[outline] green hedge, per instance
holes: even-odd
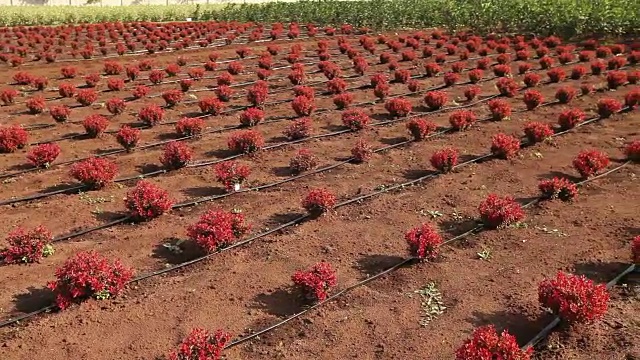
[[[603,34],[638,34],[640,29],[640,0],[363,0],[349,1],[326,0],[292,2],[273,2],[258,4],[146,6],[142,5],[119,7],[55,7],[51,6],[31,7],[0,7],[0,25],[24,25],[111,21],[133,21],[137,20],[156,21],[184,20],[188,17],[201,20],[225,20],[275,22],[297,21],[301,23],[332,24],[350,23],[356,26],[368,26],[376,29],[443,27],[450,29],[470,28],[482,32],[497,31],[545,34],[555,33],[564,36],[571,36],[596,33]]]

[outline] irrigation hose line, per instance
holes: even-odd
[[[218,254],[249,243],[283,229],[300,223],[313,216],[309,214],[304,214],[299,217],[272,229],[249,238],[217,251],[195,259],[160,270],[136,277],[127,284],[134,283],[148,278],[161,275],[200,262]],[[404,188],[419,182],[442,175],[441,171],[432,174],[400,184],[395,185],[372,193],[359,196],[336,204],[335,208],[347,205],[400,188]],[[19,322],[25,319],[56,309],[56,305],[51,305],[38,310],[0,322],[0,327],[2,327]],[[582,181],[576,185],[580,185],[598,179],[621,169],[631,162],[627,161],[621,165],[602,174]],[[454,169],[492,157],[492,154],[486,154],[459,164],[451,169]],[[602,119],[599,117],[595,117],[584,122],[571,129],[552,135],[552,137],[563,135],[571,130]],[[485,227],[477,227],[442,244],[447,244],[464,236],[467,236],[481,230]],[[384,272],[386,274],[415,259],[411,258],[405,260]],[[253,334],[232,343],[237,345],[258,335]],[[298,317],[316,307],[315,306],[293,316]],[[363,284],[376,278],[385,274],[380,275],[368,278]],[[528,206],[540,200],[539,198],[524,206]],[[521,148],[530,144],[521,143]],[[269,331],[279,326],[271,326]],[[318,306],[325,303],[326,301],[318,304]],[[332,296],[327,300],[336,298]],[[286,320],[283,324],[291,320]]]

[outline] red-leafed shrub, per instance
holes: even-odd
[[[64,98],[70,98],[74,96],[77,90],[75,86],[74,85],[69,83],[64,82],[60,84],[58,88],[59,95]]]
[[[148,76],[149,77],[149,81],[153,84],[159,84],[164,80],[165,76],[165,72],[164,72],[160,70],[151,70]]]
[[[417,55],[414,50],[408,49],[401,52],[401,61],[414,61],[417,57]]]
[[[468,77],[471,83],[478,83],[483,77],[483,71],[480,69],[476,69],[469,71],[468,76]]]
[[[104,64],[103,69],[104,67],[104,73],[107,75],[119,75],[124,69],[124,68],[120,63],[113,61],[105,61]]]
[[[599,75],[605,70],[607,66],[603,61],[598,59],[591,62],[590,65],[592,75]]]
[[[101,78],[100,74],[96,73],[92,73],[90,74],[89,74],[84,77],[85,83],[87,87],[93,88],[97,86],[101,79]]]
[[[136,187],[128,192],[124,200],[125,206],[133,220],[138,221],[147,221],[160,216],[170,210],[173,205],[173,201],[169,196],[168,192],[160,187],[152,183],[145,180],[140,180],[136,185]]]
[[[165,102],[167,107],[173,107],[182,101],[184,95],[182,91],[173,89],[175,90],[168,90],[162,93],[162,98],[163,98]]]
[[[404,117],[411,113],[412,109],[412,105],[410,101],[406,99],[399,97],[401,98],[396,98],[389,100],[385,104],[385,109],[390,113],[392,117]]]
[[[310,99],[315,99],[315,91],[312,87],[304,86],[295,86],[293,90],[295,96],[305,96]]]
[[[349,107],[353,101],[353,95],[350,93],[342,93],[333,97],[333,102],[337,109],[341,110],[345,109]]]
[[[580,276],[558,272],[554,279],[545,279],[539,284],[538,291],[538,299],[542,306],[549,309],[566,321],[570,323],[590,323],[603,317],[607,310],[610,299],[609,293],[605,284],[596,285],[592,280],[587,279],[584,275]]]
[[[424,99],[425,103],[430,110],[436,110],[442,108],[447,101],[447,93],[443,91],[430,91],[425,94]]]
[[[19,71],[13,75],[13,81],[18,85],[29,85],[33,82],[35,77],[31,74],[27,72],[23,71]]]
[[[502,99],[495,99],[488,102],[488,106],[494,121],[498,121],[509,120],[511,115],[512,111],[510,104],[506,101]]]
[[[222,355],[222,351],[227,344],[231,339],[231,335],[221,330],[217,330],[214,334],[210,334],[207,330],[201,329],[193,329],[187,337],[183,339],[177,350],[172,351],[169,356],[169,360],[220,360]]]
[[[458,151],[450,147],[446,147],[442,149],[435,152],[430,159],[430,163],[434,168],[443,173],[447,173],[451,171],[458,163]]]
[[[76,100],[80,105],[84,106],[88,106],[92,104],[97,100],[98,96],[97,92],[93,89],[82,89],[77,92],[76,96]]]
[[[609,71],[607,74],[606,78],[608,86],[611,89],[616,89],[619,87],[623,85],[627,82],[627,76],[626,72],[622,71]]]
[[[125,88],[125,84],[124,79],[118,78],[112,78],[108,80],[107,85],[108,89],[111,91],[120,91],[124,89]]]
[[[140,73],[140,68],[136,66],[128,66],[126,69],[126,74],[128,79],[132,81],[135,81],[138,77]]]
[[[415,141],[419,141],[424,139],[437,128],[436,124],[423,118],[414,118],[409,121],[406,126],[409,131],[413,137]]]
[[[560,103],[565,104],[569,103],[577,94],[577,90],[574,88],[570,86],[563,86],[556,91],[555,96],[555,97]]]
[[[219,86],[215,91],[216,95],[220,101],[226,102],[230,101],[234,91],[230,86],[224,85],[223,86]]]
[[[71,110],[70,108],[64,105],[56,105],[58,106],[53,106],[49,108],[49,112],[53,119],[57,122],[62,123],[68,120],[69,116],[70,116]]]
[[[562,81],[566,78],[566,74],[564,70],[561,68],[556,68],[552,69],[547,72],[547,76],[549,77],[550,82],[555,83]]]
[[[509,196],[502,198],[494,194],[490,194],[479,206],[479,211],[482,221],[486,227],[493,229],[507,226],[517,222],[524,218],[524,213],[520,204],[516,202],[513,198]]]
[[[268,94],[268,84],[264,81],[259,81],[247,90],[247,101],[255,107],[261,107],[266,101]]]
[[[68,79],[74,78],[77,74],[77,68],[70,66],[66,66],[61,68],[61,74],[63,78]]]
[[[220,86],[227,85],[227,86],[231,85],[233,81],[233,77],[230,73],[226,72],[223,73],[217,77],[216,82],[218,86]]]
[[[321,262],[314,265],[310,270],[304,271],[296,271],[291,278],[294,284],[302,293],[306,300],[314,302],[324,301],[328,296],[328,291],[337,285],[336,273],[329,263]]]
[[[227,71],[232,75],[237,75],[241,73],[243,71],[244,67],[241,62],[237,61],[233,61],[229,63],[227,67]]]
[[[626,155],[627,159],[637,162],[640,162],[640,140],[635,140],[627,145],[624,150],[624,154]]]
[[[411,73],[409,70],[403,69],[399,69],[394,71],[394,81],[399,83],[406,84],[406,83],[411,77]]]
[[[627,81],[631,84],[638,84],[640,81],[640,71],[635,70],[631,70],[627,72]]]
[[[140,130],[124,125],[120,129],[116,135],[116,139],[119,144],[128,152],[132,151],[133,148],[135,148],[139,141],[140,135]]]
[[[611,49],[609,47],[605,46],[601,46],[596,49],[596,56],[599,58],[605,58],[612,55]]]
[[[558,124],[559,124],[562,130],[567,130],[573,128],[584,120],[586,116],[582,110],[575,108],[576,109],[571,109],[563,111],[559,116],[558,120]]]
[[[559,199],[563,201],[571,201],[576,197],[578,192],[577,187],[574,183],[565,178],[553,177],[555,178],[539,181],[538,187],[541,193],[543,198],[548,199]]]
[[[167,143],[163,149],[163,153],[160,159],[161,163],[168,169],[173,170],[181,168],[185,166],[192,160],[193,156],[193,152],[188,146],[181,142],[173,141],[168,143]]]
[[[182,117],[176,124],[175,129],[177,134],[181,137],[192,137],[197,136],[201,134],[205,126],[205,122],[202,118],[192,117]]]
[[[525,135],[530,143],[534,143],[541,142],[545,140],[550,138],[554,133],[554,132],[550,125],[545,123],[535,122],[530,122],[525,125],[524,130]]]
[[[117,165],[113,162],[107,159],[101,158],[90,158],[74,164],[73,164],[70,170],[70,175],[84,185],[91,189],[96,190],[104,187],[109,183],[113,181],[118,171]]]
[[[45,90],[48,84],[48,79],[45,77],[37,77],[35,78],[34,78],[31,84],[36,90],[41,91]]]
[[[206,253],[212,253],[229,246],[246,234],[250,230],[250,226],[245,223],[245,218],[243,214],[238,212],[229,212],[219,209],[212,209],[203,214],[197,222],[187,228],[187,236],[201,249]]]
[[[257,77],[261,80],[266,80],[272,75],[272,71],[270,70],[262,69],[258,69],[256,72]]]
[[[539,63],[542,69],[549,69],[553,63],[553,58],[552,58],[548,56],[544,56],[540,58]]]
[[[92,251],[80,252],[65,262],[62,267],[56,269],[56,280],[48,283],[47,287],[56,293],[56,305],[62,310],[68,308],[72,303],[81,301],[91,297],[102,300],[118,296],[124,289],[128,281],[132,279],[134,274],[133,270],[124,266],[119,260],[115,260],[112,264],[105,258]]]
[[[458,62],[456,62],[451,65],[451,71],[455,73],[460,73],[465,69],[466,63],[462,61]]]
[[[505,159],[509,159],[514,157],[518,152],[520,148],[520,141],[518,138],[501,133],[497,133],[492,139],[491,151],[493,155],[499,158]]]
[[[640,236],[637,236],[633,239],[631,247],[632,253],[632,261],[636,264],[640,264]]]
[[[523,81],[526,87],[534,87],[538,85],[540,83],[541,79],[540,75],[539,75],[535,73],[528,73],[524,76]]]
[[[625,96],[625,106],[627,106],[631,108],[636,108],[640,102],[640,88],[635,88],[628,92]]]
[[[61,151],[60,147],[55,143],[47,143],[45,144],[41,144],[35,147],[30,150],[27,156],[27,160],[33,165],[37,167],[44,168],[48,168],[51,164],[59,155]]]
[[[373,92],[375,96],[381,100],[383,100],[388,96],[390,91],[390,87],[388,83],[378,83],[375,87]]]
[[[264,139],[260,132],[253,130],[243,130],[235,132],[229,137],[228,142],[228,148],[232,151],[238,153],[252,153],[257,151],[261,149],[264,145]]]
[[[173,77],[179,74],[181,70],[180,66],[178,64],[172,63],[173,64],[169,64],[164,70],[166,74],[170,77]]]
[[[323,188],[318,188],[310,191],[303,200],[302,203],[303,208],[313,215],[318,215],[330,210],[334,207],[336,203],[336,199],[334,195],[328,190]]]
[[[243,126],[247,126],[251,127],[256,125],[263,121],[265,117],[264,113],[261,109],[255,108],[249,108],[240,114],[240,122]]]
[[[585,76],[586,72],[587,72],[587,68],[583,66],[579,65],[572,67],[571,75],[571,79],[577,80],[580,79]]]
[[[442,71],[442,69],[440,65],[432,62],[433,63],[428,63],[424,65],[425,75],[429,77],[431,77],[435,76]]]
[[[46,106],[44,97],[40,96],[35,96],[33,97],[28,99],[25,104],[30,114],[39,114],[43,112],[45,110]]]
[[[153,104],[144,107],[139,111],[137,116],[138,120],[149,126],[153,126],[159,123],[164,117],[164,110],[160,106]]]
[[[503,77],[498,80],[496,84],[496,87],[499,91],[501,95],[508,97],[514,97],[518,92],[519,87],[518,85],[513,79],[509,78],[505,78]]]
[[[341,117],[343,124],[353,131],[361,130],[367,128],[372,119],[369,116],[364,110],[360,109],[348,109],[343,111]]]
[[[289,166],[293,173],[296,174],[313,169],[317,166],[317,158],[310,150],[306,149],[301,149],[290,159]]]
[[[292,108],[298,117],[310,116],[315,108],[314,100],[309,98],[305,96],[298,96],[293,99],[291,104]]]
[[[210,115],[219,115],[224,108],[225,107],[225,103],[216,97],[210,97],[202,99],[197,103],[202,113]]]
[[[288,78],[293,85],[299,85],[304,83],[306,79],[306,75],[303,68],[295,68],[289,73]]]
[[[290,140],[298,140],[310,136],[312,129],[312,118],[301,118],[297,119],[292,123],[283,131],[283,135],[284,135]]]
[[[187,73],[190,78],[195,81],[199,81],[200,80],[204,77],[205,71],[205,69],[203,68],[196,67],[188,70]]]
[[[594,53],[591,51],[583,50],[578,53],[578,57],[580,62],[590,62],[593,57]]]
[[[409,248],[410,255],[422,260],[433,260],[437,257],[439,248],[443,241],[439,233],[430,224],[425,223],[421,225],[411,229],[405,234],[405,240],[407,241]]]
[[[148,87],[144,85],[137,85],[132,92],[132,95],[134,99],[140,99],[145,97],[150,93],[151,89]]]
[[[619,101],[615,99],[611,98],[607,98],[601,99],[597,102],[597,111],[601,118],[607,118],[616,113],[622,110],[623,104]]]
[[[453,72],[446,72],[443,77],[444,85],[448,87],[452,86],[458,82],[460,78],[460,74]]]
[[[511,68],[509,65],[503,64],[498,64],[493,67],[493,71],[496,76],[501,77],[507,76],[511,74]]]
[[[334,94],[339,94],[345,92],[347,84],[342,78],[340,78],[336,77],[327,82],[327,89],[329,93]]]
[[[2,101],[2,104],[6,106],[9,105],[14,104],[15,100],[15,98],[20,94],[16,90],[8,88],[9,89],[3,89],[1,93],[0,94],[0,101]]]
[[[44,226],[39,226],[29,231],[19,227],[10,232],[6,239],[8,247],[0,251],[0,259],[6,264],[29,263],[39,263],[42,258],[52,255],[54,250],[51,244],[52,239],[51,234]]]
[[[472,111],[468,110],[456,110],[449,116],[449,121],[453,129],[460,131],[465,130],[472,126],[477,120],[476,116]]]
[[[369,144],[365,140],[359,139],[356,143],[356,145],[351,149],[351,153],[353,161],[357,163],[367,162],[373,155],[373,150]]]
[[[535,90],[528,90],[524,92],[523,100],[527,108],[527,110],[533,110],[544,102],[544,98],[543,96],[539,91]]]
[[[489,65],[491,61],[489,58],[482,58],[477,61],[476,66],[477,69],[486,70],[489,68]]]
[[[109,99],[106,103],[106,107],[107,109],[110,113],[115,115],[122,114],[126,108],[126,103],[123,99],[117,98],[111,98],[113,99]]]
[[[581,93],[582,95],[586,95],[593,94],[596,90],[593,84],[583,83],[580,87]]]
[[[373,75],[370,77],[370,81],[371,87],[376,87],[378,84],[383,83],[388,83],[388,79],[386,75],[382,73],[378,73],[378,74]]]
[[[216,180],[221,183],[222,183],[226,190],[231,191],[237,186],[239,186],[246,181],[251,172],[250,168],[248,166],[239,163],[235,161],[226,161],[216,165],[214,168],[214,171],[216,175]]]
[[[95,138],[100,136],[107,128],[109,124],[109,120],[105,117],[101,115],[97,114],[93,114],[86,117],[83,121],[83,126],[85,129],[87,135],[91,138]]]
[[[618,69],[626,65],[627,61],[624,57],[614,57],[608,60],[607,66],[609,70],[613,70]]]
[[[482,89],[478,86],[472,85],[473,86],[468,86],[464,91],[464,95],[467,100],[470,101],[474,100],[480,93]]]
[[[499,335],[493,325],[489,325],[475,329],[471,338],[465,341],[463,345],[457,349],[455,360],[484,360],[493,359],[516,360],[530,360],[533,352],[533,348],[528,348],[524,350],[520,349],[515,336],[511,335],[505,330]]]
[[[608,166],[610,162],[609,157],[604,153],[597,150],[582,150],[578,155],[573,161],[573,165],[583,178],[587,178],[597,174]]]
[[[417,80],[413,79],[411,79],[406,84],[409,91],[414,93],[419,91],[421,89],[421,85],[420,84]]]

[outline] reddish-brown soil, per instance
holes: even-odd
[[[323,259],[337,268],[339,290],[387,268],[408,255],[403,233],[422,222],[437,223],[445,239],[465,231],[477,216],[477,205],[490,193],[510,195],[522,201],[538,196],[537,182],[544,177],[565,176],[577,181],[571,160],[583,149],[598,148],[611,156],[613,168],[623,162],[622,147],[639,136],[640,117],[636,111],[620,114],[526,149],[514,160],[488,160],[418,185],[380,195],[215,256],[203,263],[136,283],[121,296],[104,302],[91,300],[58,313],[45,314],[19,324],[0,329],[0,359],[151,359],[164,357],[192,328],[224,329],[236,336],[252,333],[302,309],[302,303],[290,288],[290,275]],[[537,304],[537,284],[560,270],[580,273],[604,283],[629,264],[631,237],[639,235],[640,193],[637,164],[631,164],[614,173],[585,185],[573,203],[545,202],[526,210],[525,226],[482,232],[445,247],[438,261],[407,266],[359,288],[283,326],[226,352],[228,359],[449,359],[475,327],[488,324],[511,331],[523,345],[552,319]],[[465,132],[455,132],[380,153],[364,164],[349,164],[262,191],[235,194],[221,200],[171,212],[148,223],[119,225],[55,244],[56,254],[38,264],[0,266],[0,306],[1,320],[52,304],[52,294],[44,287],[65,260],[80,250],[94,250],[110,258],[118,258],[142,275],[201,255],[187,243],[181,256],[166,251],[163,244],[186,237],[185,228],[209,208],[241,209],[257,234],[304,213],[299,203],[310,188],[327,187],[342,200],[429,174],[431,153],[445,146],[457,147],[465,160],[489,152],[492,136],[500,132],[520,136],[527,120],[555,124],[560,111],[577,106],[592,116],[599,98],[623,99],[632,85],[577,98],[569,105],[554,104],[526,112],[521,95],[507,99],[515,111],[509,122],[481,122]],[[613,290],[611,308],[604,320],[586,328],[556,331],[537,349],[538,359],[640,359],[640,307],[637,277],[631,276]],[[33,227],[43,223],[55,236],[110,221],[124,214],[122,199],[135,182],[131,181],[93,192],[61,195],[0,207],[2,237],[16,226]],[[404,120],[393,124],[292,145],[240,159],[252,168],[249,187],[289,178],[288,161],[299,148],[309,148],[324,166],[349,157],[351,148],[360,137],[376,148],[409,139]],[[150,179],[180,201],[222,193],[210,166],[173,171]],[[3,200],[76,184],[65,165],[4,180],[0,186]],[[91,113],[109,114],[99,105],[112,97],[128,97],[129,91],[118,93],[102,92],[96,106],[74,109],[69,123],[30,132],[30,142],[44,141],[83,131],[81,120]],[[109,157],[119,166],[119,178],[160,168],[161,146]],[[96,139],[62,140],[60,162],[119,148],[112,134]],[[412,292],[431,282],[436,283],[448,309],[426,326],[421,326],[421,299]],[[187,141],[197,160],[224,159],[230,130]],[[315,135],[343,129],[341,120],[322,84],[317,86],[316,107],[333,109],[313,116]],[[24,104],[0,108],[3,124],[53,124],[48,114],[36,116],[22,113]],[[126,114],[111,118],[110,131],[126,123],[136,123],[135,113],[146,103],[164,104],[159,96],[129,102]],[[547,101],[553,100],[557,87],[588,83],[600,88],[606,85],[604,75],[538,86]],[[183,53],[194,62],[203,62],[211,49],[153,55],[156,67],[163,68]],[[142,130],[141,145],[178,137],[171,124]],[[290,122],[285,120],[257,126],[269,145],[286,141],[281,132]],[[0,167],[5,173],[26,168],[25,150],[0,155]],[[196,102],[186,103],[167,111],[166,122],[200,114]],[[51,77],[50,88],[57,87],[60,63],[24,68],[34,74]],[[205,119],[209,129],[238,124],[239,112]],[[367,76],[349,81],[349,86],[367,85],[370,75],[388,69],[371,56]],[[289,103],[266,107],[267,117],[294,116]],[[449,106],[465,103],[463,92],[467,85],[449,87]],[[243,61],[247,69],[236,81],[255,81],[256,59]],[[101,72],[102,60],[76,62],[82,73]],[[290,88],[287,68],[273,72],[282,81],[269,81],[273,88]],[[389,119],[382,103],[367,106],[375,121]],[[351,62],[331,40],[333,59],[347,69]],[[375,100],[371,89],[353,91],[356,103]],[[481,98],[496,94],[495,80],[481,82]],[[448,126],[449,111],[426,116],[440,126]],[[485,102],[469,107],[481,120],[489,114]],[[423,89],[442,84],[442,77],[419,79]],[[272,94],[268,101],[292,99],[290,89]],[[151,87],[153,96],[177,87],[175,83]],[[222,59],[235,57],[234,45],[217,50]],[[417,111],[424,111],[421,94],[408,96]],[[392,84],[391,95],[407,93],[406,84]],[[315,41],[300,41],[314,60]],[[196,82],[195,89],[215,85],[215,78]],[[283,64],[290,42],[282,42],[283,53],[276,57]],[[476,253],[490,249],[490,260],[481,261]],[[197,99],[215,95],[212,91],[192,92]],[[533,69],[546,80],[545,71],[532,59]],[[47,105],[76,103],[71,99],[48,101]],[[410,62],[401,62],[399,66],[419,72]],[[323,74],[313,74],[308,81],[324,81]],[[229,104],[247,105],[243,95]],[[442,215],[432,219],[429,211],[437,211]],[[262,51],[266,44],[258,44],[254,53]],[[15,70],[3,70],[9,80]],[[357,48],[357,36],[348,38]],[[561,66],[569,73],[574,64]]]

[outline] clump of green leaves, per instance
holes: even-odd
[[[421,306],[423,310],[423,314],[419,324],[422,326],[426,326],[434,319],[440,315],[443,314],[446,308],[440,292],[435,283],[431,282],[420,289],[414,291],[415,294],[419,294],[421,299]]]

